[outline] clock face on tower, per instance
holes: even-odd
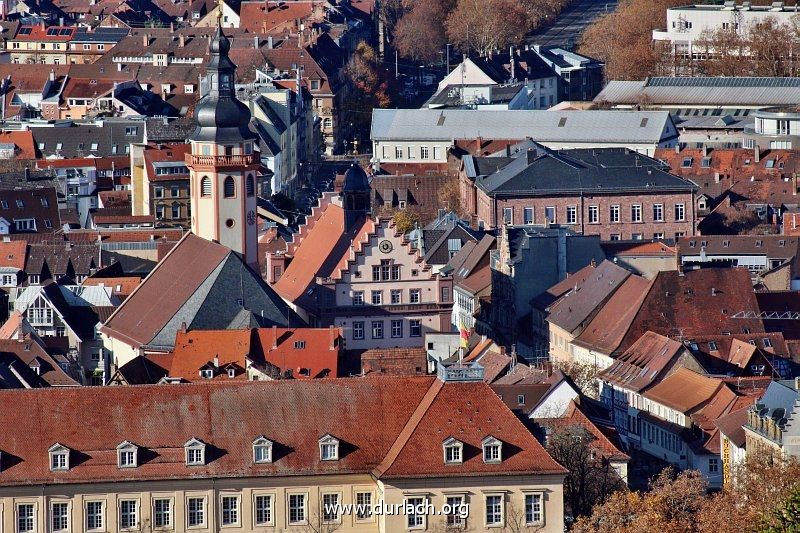
[[[248,225],[252,225],[255,224],[256,220],[256,214],[253,210],[249,210],[246,215],[246,220]]]
[[[383,253],[387,253],[391,252],[393,247],[391,241],[387,240],[382,240],[379,244],[379,250]]]

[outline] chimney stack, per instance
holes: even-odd
[[[760,148],[758,144],[756,144],[754,148],[754,159],[755,163],[761,162],[760,161]]]
[[[514,48],[513,46],[510,46],[509,51],[509,56],[511,76],[511,80],[513,83],[516,79],[515,65]]]
[[[185,46],[185,35],[181,32],[178,37],[179,45],[181,48]]]
[[[333,325],[329,326],[329,350],[333,351],[336,347],[337,330],[336,329],[335,330]]]
[[[267,38],[267,47],[268,49],[272,49],[273,47],[273,39],[272,35],[269,35]]]
[[[273,338],[272,349],[277,349],[277,326],[275,325],[274,324],[272,330],[273,334]]]
[[[219,359],[218,355],[215,355],[213,361],[213,362],[215,369],[219,369]]]
[[[147,34],[143,34],[142,37],[142,43],[144,47],[150,46],[149,45],[149,37]]]
[[[258,35],[255,35],[253,39],[254,43],[254,48],[257,49],[259,48],[259,39]]]

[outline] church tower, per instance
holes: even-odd
[[[250,110],[235,97],[234,79],[236,66],[229,58],[230,42],[218,25],[210,46],[210,58],[201,87],[206,90],[196,107],[197,128],[190,137],[191,154],[186,156],[190,175],[191,207],[191,227],[194,234],[205,239],[217,242],[241,254],[248,265],[258,269],[257,247],[258,229],[257,221],[256,174],[260,164],[253,147],[257,136],[249,130]]]

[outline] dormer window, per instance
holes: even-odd
[[[319,440],[320,458],[323,461],[334,461],[339,459],[339,440],[328,433]]]
[[[196,438],[192,438],[184,444],[185,452],[185,460],[187,466],[201,466],[205,464],[205,443]]]
[[[118,466],[120,468],[134,468],[138,466],[138,447],[129,441],[124,441],[117,446]]]
[[[200,370],[200,377],[204,379],[212,379],[213,377],[213,370],[209,369],[204,369]]]
[[[227,369],[227,374],[229,378],[235,378],[236,374],[236,372],[235,368],[231,368],[233,367]]]
[[[463,462],[463,443],[454,438],[451,437],[443,442],[444,460],[445,464],[459,464]]]
[[[491,436],[487,436],[482,442],[483,456],[484,463],[500,463],[502,460],[502,441],[499,440]]]
[[[257,464],[264,464],[272,462],[272,450],[273,442],[262,436],[260,436],[253,441],[253,461]]]
[[[70,449],[58,443],[56,443],[48,450],[50,457],[50,471],[64,471],[69,470],[69,455]]]

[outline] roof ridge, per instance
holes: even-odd
[[[407,421],[403,428],[383,459],[371,472],[375,478],[380,478],[392,465],[402,451],[424,416],[443,387],[444,382],[436,378],[412,414]]]

